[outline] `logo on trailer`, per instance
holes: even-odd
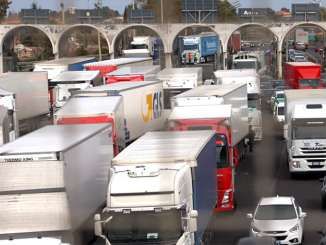
[[[162,113],[163,104],[162,101],[162,95],[161,91],[151,94],[147,94],[145,97],[145,104],[142,105],[142,116],[145,123],[146,121],[146,123],[154,119],[161,117]]]

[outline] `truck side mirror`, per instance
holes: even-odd
[[[101,237],[103,236],[102,223],[100,214],[95,214],[94,217],[94,232],[96,236]]]
[[[247,216],[248,219],[253,219],[253,214],[252,213],[248,213]]]
[[[189,215],[189,232],[191,232],[192,233],[197,231],[197,225],[198,211],[196,210],[192,210]]]

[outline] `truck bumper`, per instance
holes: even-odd
[[[317,158],[318,156],[317,157],[316,155],[316,159],[312,158],[307,158],[309,159],[303,158],[289,158],[289,163],[288,161],[289,167],[289,171],[292,173],[296,173],[313,172],[326,171],[326,159],[324,158]]]

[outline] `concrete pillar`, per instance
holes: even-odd
[[[225,70],[227,69],[227,56],[228,54],[225,50],[222,55],[222,69]]]
[[[165,53],[165,68],[172,68],[173,67],[172,64],[172,54],[170,53]]]
[[[282,79],[283,75],[282,66],[282,50],[278,50],[277,53],[277,69],[278,79]]]

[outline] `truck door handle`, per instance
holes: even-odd
[[[223,177],[223,174],[217,174],[217,177]]]

